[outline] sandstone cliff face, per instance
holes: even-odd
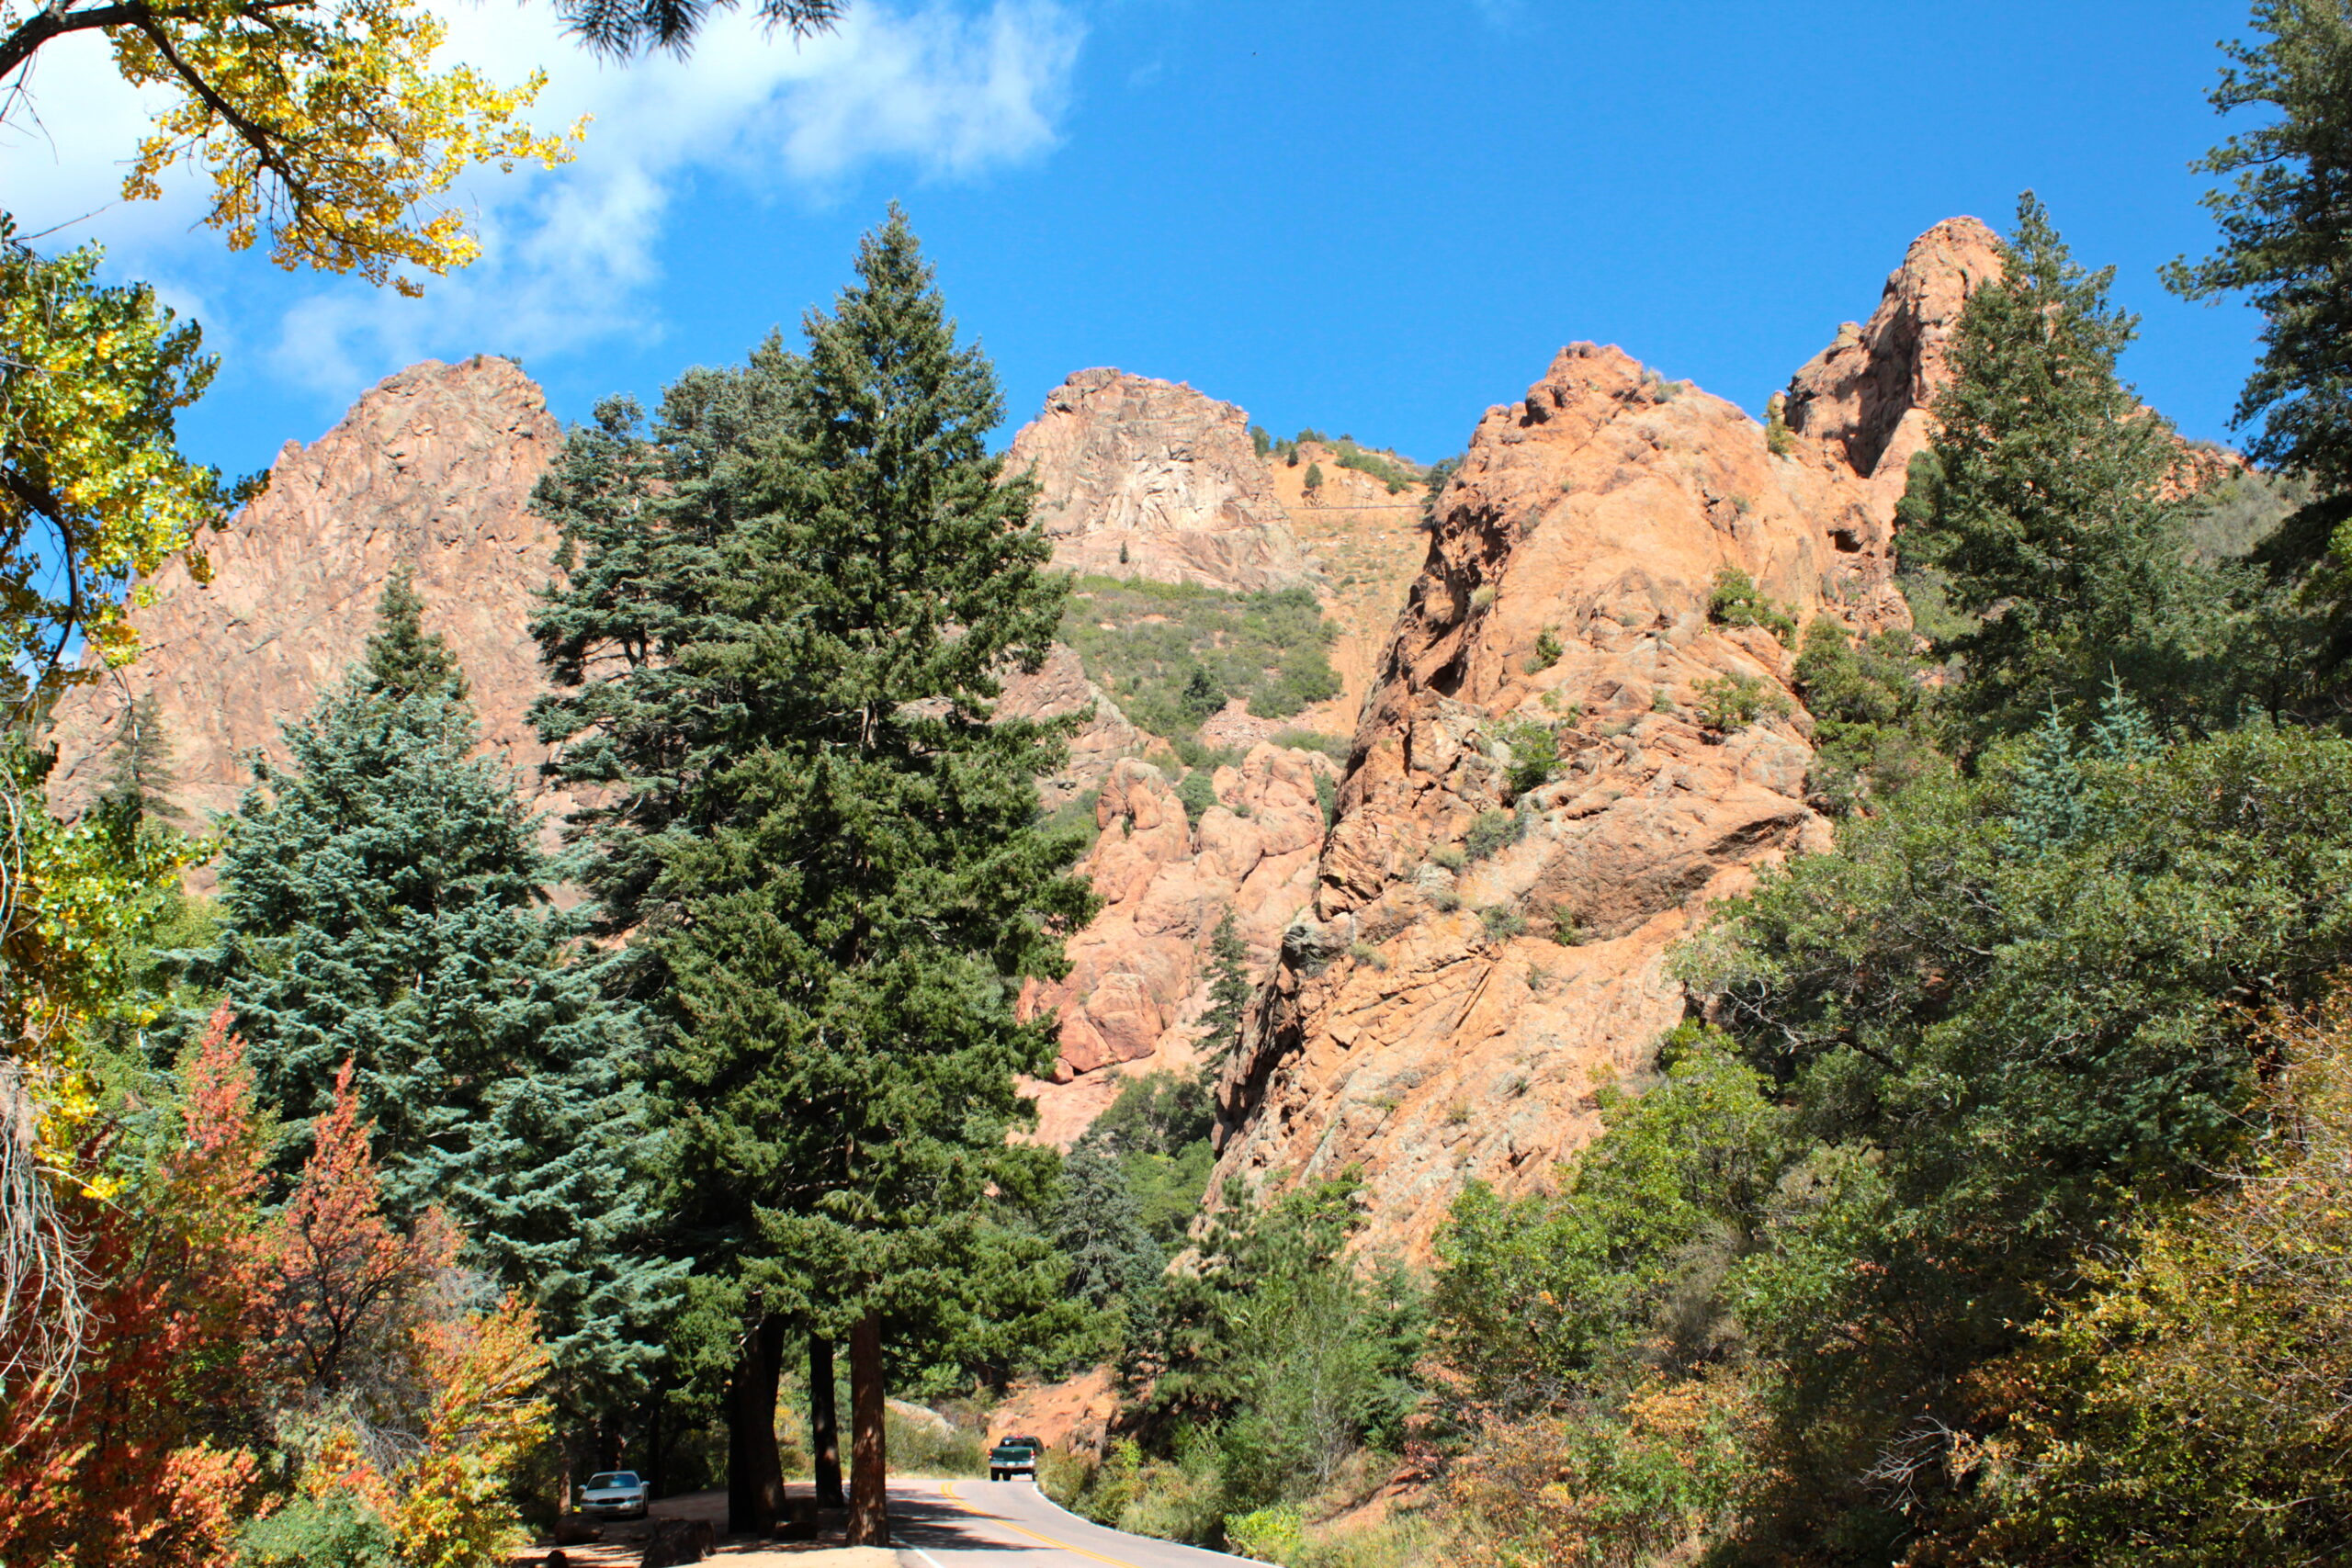
[[[1362,1169],[1371,1202],[1367,1244],[1420,1252],[1470,1179],[1523,1191],[1596,1133],[1595,1089],[1647,1069],[1657,1035],[1685,1014],[1685,995],[1665,969],[1668,951],[1711,901],[1748,886],[1758,864],[1827,840],[1827,824],[1804,803],[1811,723],[1792,690],[1792,657],[1768,631],[1712,624],[1706,607],[1718,571],[1736,568],[1804,621],[1827,615],[1859,628],[1908,624],[1893,576],[1890,529],[1921,400],[1940,383],[1940,344],[1960,299],[1982,276],[1973,220],[1955,220],[1917,243],[1869,330],[1849,328],[1799,377],[1803,424],[1785,456],[1770,452],[1763,427],[1729,403],[1654,376],[1619,349],[1572,345],[1521,401],[1488,410],[1440,505],[1436,532],[1365,707],[1311,906],[1284,934],[1281,961],[1218,1087],[1221,1158],[1212,1193],[1235,1176],[1259,1186]],[[1758,682],[1781,708],[1726,734],[1701,722],[1699,683],[1729,678]],[[1564,764],[1512,807],[1507,772],[1536,726],[1553,731]],[[1471,828],[1484,814],[1493,852],[1470,860]]]
[[[455,366],[425,361],[369,390],[333,430],[307,448],[289,442],[273,466],[269,490],[206,545],[216,570],[210,585],[197,584],[176,560],[153,579],[153,603],[133,613],[144,652],[130,668],[70,693],[57,711],[52,794],[62,810],[78,809],[104,782],[110,745],[131,701],[153,691],[174,753],[175,797],[195,823],[232,809],[252,774],[241,758],[253,749],[282,760],[279,726],[306,713],[363,653],[384,585],[397,566],[413,568],[428,628],[445,633],[461,657],[489,749],[503,754],[534,789],[544,751],[524,717],[541,684],[536,648],[525,628],[534,592],[552,577],[553,532],[527,509],[530,490],[553,456],[559,433],[539,389],[510,360],[481,356]],[[568,810],[567,795],[538,795],[537,810]]]
[[[1044,411],[1015,436],[1007,467],[1011,474],[1034,470],[1041,489],[1035,514],[1054,541],[1056,565],[1085,573],[1193,583],[1241,591],[1318,584],[1321,576],[1300,550],[1249,438],[1242,411],[1173,383],[1098,368],[1078,372],[1049,395]]]
[[[1122,1068],[1138,1072],[1193,1066],[1210,982],[1208,950],[1214,931],[1228,910],[1249,952],[1248,973],[1254,981],[1271,971],[1286,924],[1310,897],[1325,825],[1314,782],[1337,771],[1321,753],[1259,744],[1238,765],[1217,768],[1213,778],[1216,800],[1193,825],[1165,771],[1150,762],[1128,758],[1114,764],[1095,807],[1100,835],[1079,868],[1104,900],[1102,912],[1069,943],[1070,975],[1051,987],[1031,983],[1023,998],[1026,1015],[1048,1009],[1060,1013],[1062,1055],[1052,1085],[1038,1087],[1041,1138],[1068,1145],[1116,1094]]]

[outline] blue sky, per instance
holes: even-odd
[[[2036,188],[2085,262],[2118,265],[2117,297],[2146,318],[2126,373],[2191,435],[2221,438],[2252,354],[2256,317],[2166,297],[2155,268],[2211,241],[2190,163],[2225,129],[2204,101],[2245,0],[1820,3],[1296,0],[972,0],[855,5],[842,35],[802,49],[724,22],[692,60],[616,70],[571,51],[536,8],[453,5],[451,50],[507,78],[548,65],[547,120],[595,114],[580,162],[563,172],[471,181],[490,252],[470,274],[408,302],[348,281],[288,276],[191,229],[191,195],[104,211],[60,234],[104,239],[119,275],[148,276],[204,323],[225,360],[214,394],[184,423],[187,447],[233,470],[262,467],[285,438],[314,439],[361,389],[417,357],[517,355],[568,420],[615,389],[650,397],[685,365],[728,361],[842,284],[857,234],[899,197],[936,260],[951,306],[997,360],[1012,430],[1070,370],[1102,364],[1191,382],[1284,434],[1308,423],[1430,459],[1458,449],[1485,406],[1515,397],[1566,341],[1600,339],[1754,410],[1846,320],[1864,318],[1912,236],[1955,212],[2006,223],[2020,189]],[[140,107],[109,88],[101,57],[60,50],[33,80],[46,136],[17,129],[0,148],[0,189],[32,229],[102,204]]]

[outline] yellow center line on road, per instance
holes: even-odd
[[[987,1514],[957,1495],[953,1482],[944,1481],[939,1483],[943,1496],[968,1513],[1050,1546],[1118,1568],[1136,1568],[1130,1560],[1109,1557],[1041,1533],[995,1515]]]

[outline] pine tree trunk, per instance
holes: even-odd
[[[881,1326],[878,1314],[869,1314],[853,1328],[850,1343],[851,1387],[853,1412],[852,1489],[847,1544],[882,1546],[890,1541],[887,1501],[887,1457]]]
[[[813,1478],[816,1501],[820,1509],[845,1507],[841,1474],[832,1342],[811,1333],[808,1343],[809,1369],[809,1409]]]
[[[764,1318],[744,1334],[741,1358],[730,1382],[728,1398],[729,1444],[729,1534],[763,1536],[771,1531],[783,1512],[784,1491],[775,1417],[784,1342],[784,1324],[775,1318]]]

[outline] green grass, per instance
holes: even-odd
[[[1061,637],[1078,653],[1084,668],[1139,727],[1177,742],[1181,750],[1201,724],[1235,697],[1242,697],[1254,716],[1282,719],[1339,694],[1341,685],[1327,652],[1338,633],[1306,588],[1243,594],[1193,585],[1084,576],[1077,581],[1063,622]]]

